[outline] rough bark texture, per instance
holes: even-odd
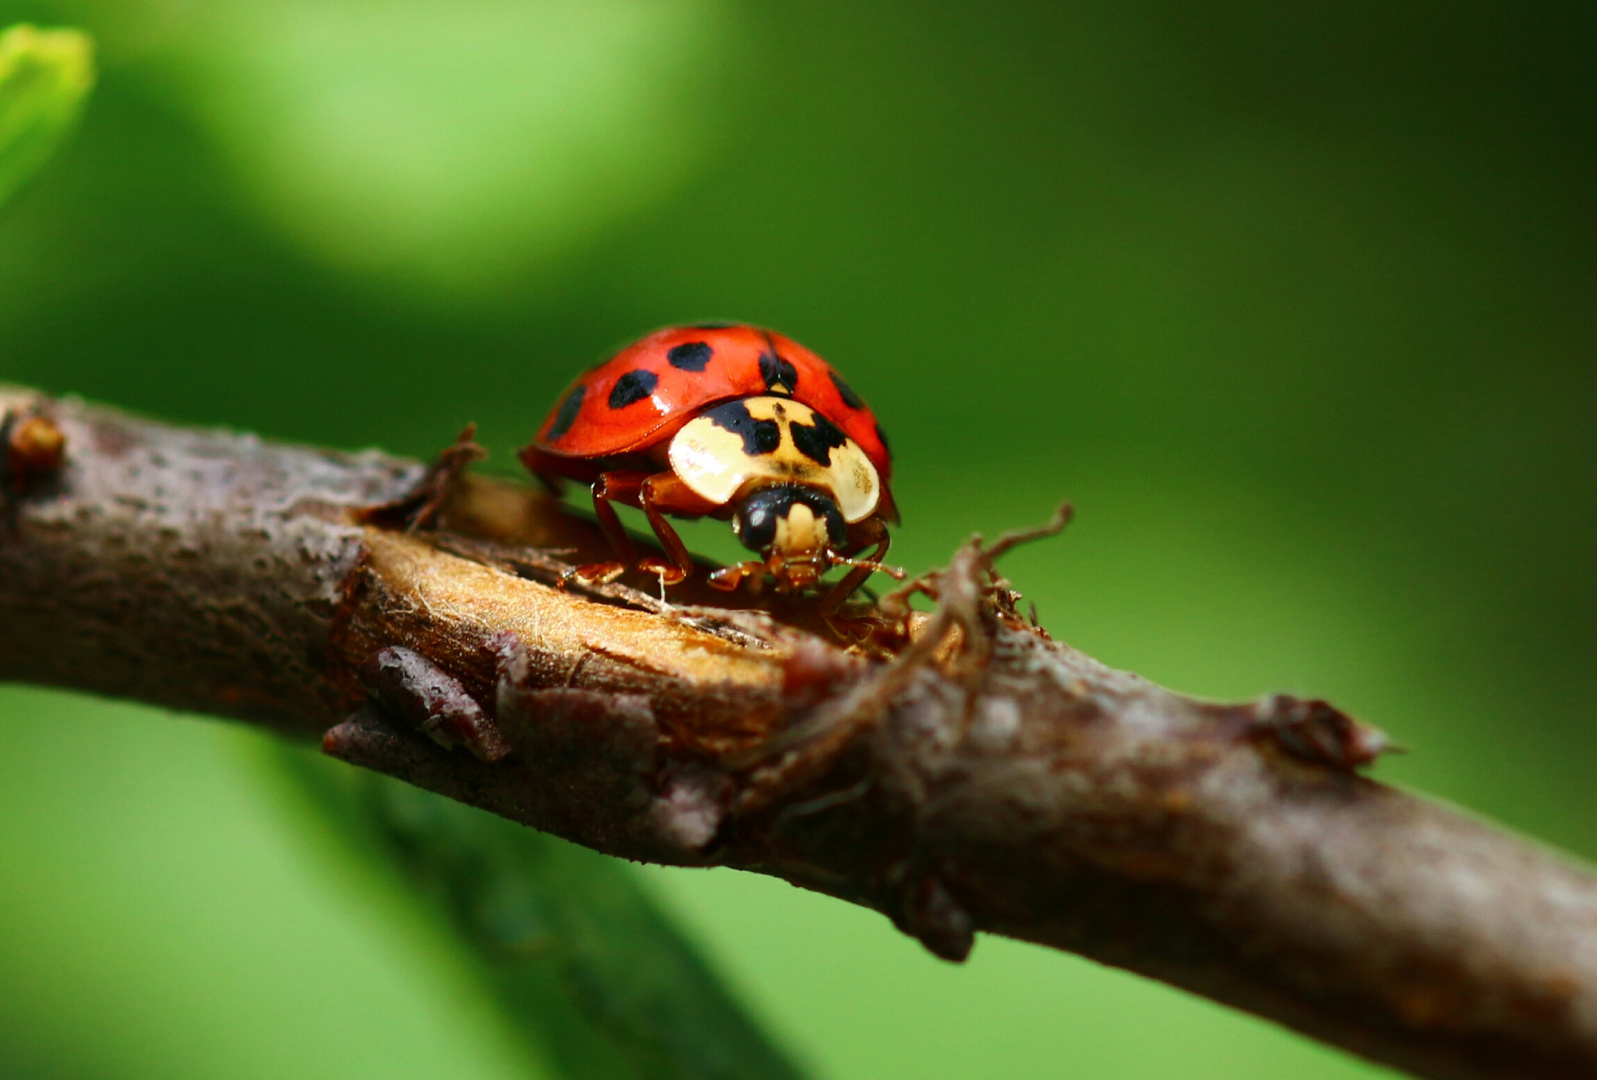
[[[1197,702],[1099,664],[1026,623],[980,545],[966,546],[930,584],[941,600],[933,617],[856,610],[834,630],[800,605],[737,611],[681,606],[711,599],[691,586],[662,603],[628,588],[557,588],[563,566],[599,554],[593,529],[532,490],[470,477],[429,489],[447,495],[432,525],[411,535],[396,527],[425,472],[416,462],[277,446],[240,434],[174,429],[101,409],[0,389],[0,409],[51,418],[67,439],[61,468],[9,473],[0,541],[0,677],[117,695],[322,738],[328,752],[612,854],[663,862],[753,869],[880,910],[939,955],[962,958],[978,929],[1078,952],[1250,1011],[1373,1059],[1431,1077],[1597,1077],[1597,881],[1588,870],[1491,826],[1356,775],[1380,740],[1327,705],[1278,696],[1238,706]]]

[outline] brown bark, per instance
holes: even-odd
[[[445,496],[434,523],[410,535],[394,525],[423,476],[421,465],[375,454],[347,455],[267,444],[246,435],[176,429],[97,408],[0,389],[0,407],[50,416],[67,438],[59,471],[12,476],[0,539],[0,678],[47,683],[253,722],[322,740],[330,753],[613,854],[662,862],[752,869],[882,911],[939,955],[962,958],[978,929],[1078,952],[1258,1014],[1373,1059],[1431,1077],[1597,1077],[1597,880],[1589,871],[1491,825],[1355,775],[1380,740],[1327,705],[1278,696],[1235,706],[1196,701],[1103,666],[1025,623],[982,547],[969,544],[933,582],[941,603],[931,618],[856,611],[843,629],[870,639],[849,649],[801,603],[738,611],[683,605],[725,601],[688,585],[666,605],[625,587],[557,588],[565,563],[598,557],[594,529],[534,490],[471,477],[426,490]]]

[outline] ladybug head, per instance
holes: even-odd
[[[781,589],[794,590],[814,585],[837,559],[832,550],[844,545],[848,528],[836,501],[823,490],[791,484],[781,484],[757,489],[741,500],[732,519],[732,529],[744,546],[762,556]]]

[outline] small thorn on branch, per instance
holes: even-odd
[[[1396,751],[1383,731],[1354,719],[1324,700],[1303,700],[1287,694],[1273,694],[1262,699],[1254,708],[1253,732],[1299,760],[1350,773],[1373,763],[1382,753]]]
[[[461,478],[472,464],[488,459],[488,452],[475,441],[476,423],[468,423],[452,443],[439,452],[412,489],[397,499],[356,511],[355,516],[360,522],[387,528],[400,528],[408,534],[429,527]]]
[[[56,475],[65,464],[66,436],[50,415],[36,406],[7,410],[0,417],[0,503],[8,497],[19,497],[27,494],[42,482]]]
[[[895,925],[903,932],[919,940],[935,957],[960,964],[967,959],[974,946],[975,926],[971,915],[964,909],[935,871],[908,872],[900,891],[901,907],[894,915]]]

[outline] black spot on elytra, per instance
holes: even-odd
[[[761,352],[758,360],[761,376],[768,389],[774,389],[779,385],[783,386],[789,394],[796,389],[797,375],[795,367],[788,361],[771,351]]]
[[[831,450],[844,444],[847,437],[834,423],[817,413],[812,427],[794,423],[789,427],[794,445],[804,455],[819,464],[826,465],[830,460]]]
[[[737,325],[736,323],[728,322],[704,322],[706,323],[694,324],[689,328],[704,330],[715,330],[728,329]]]
[[[556,440],[564,436],[572,427],[579,413],[585,397],[586,385],[580,384],[571,389],[559,405],[554,422],[547,436],[552,440]]]
[[[834,370],[829,372],[830,377],[845,405],[852,409],[859,409],[863,407],[863,401],[851,387]]]
[[[704,342],[689,342],[674,346],[668,350],[667,359],[671,366],[684,371],[697,372],[704,371],[712,356],[712,347]]]
[[[608,407],[613,410],[626,407],[649,396],[654,391],[659,379],[654,373],[641,369],[635,369],[622,375],[615,384],[608,398]]]
[[[878,437],[889,459],[892,459],[892,450],[886,435],[878,423],[875,429]]]
[[[769,419],[757,420],[753,418],[742,400],[735,400],[716,407],[705,414],[712,423],[741,437],[745,453],[751,456],[759,456],[772,453],[778,449],[781,443],[781,431],[778,422]]]

